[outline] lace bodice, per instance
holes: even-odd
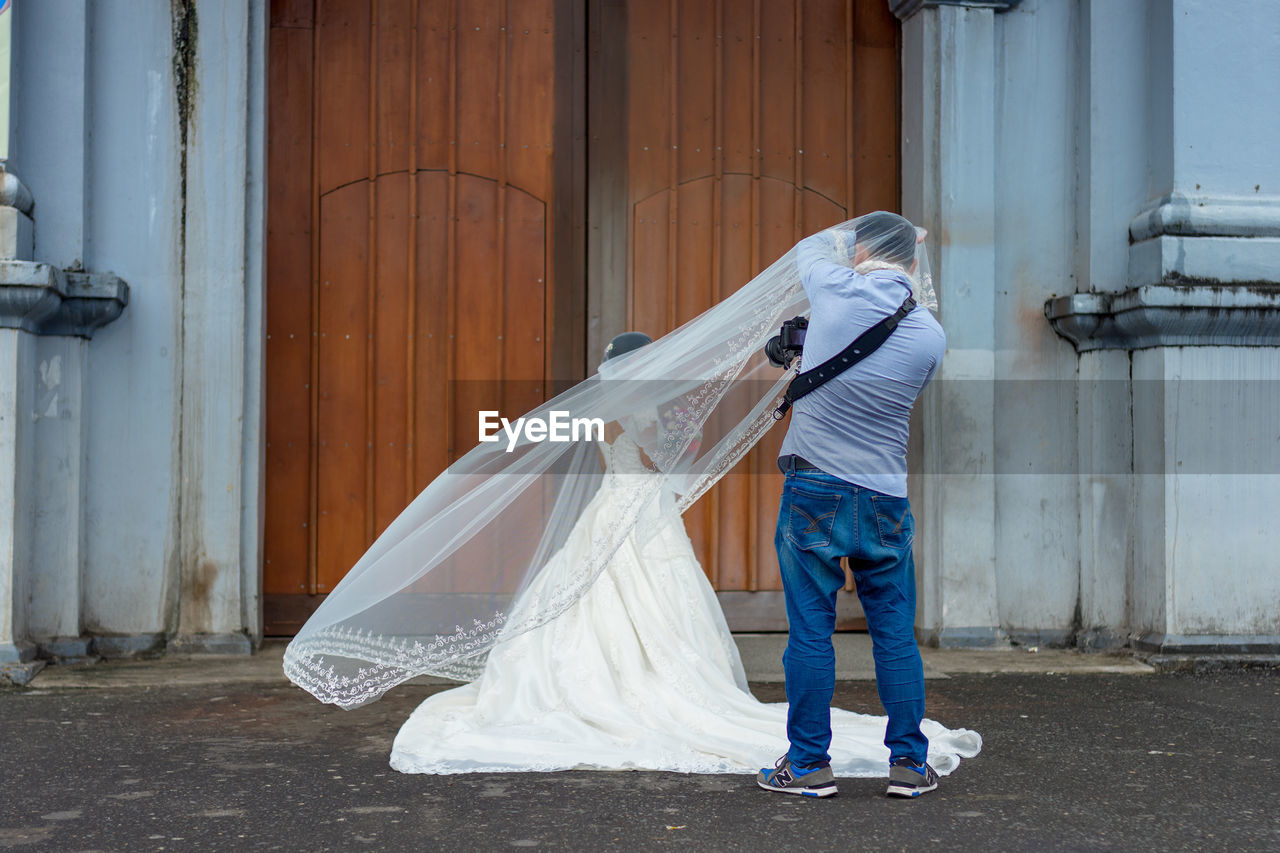
[[[655,473],[644,463],[640,448],[630,436],[624,433],[606,447],[605,455],[607,472],[616,476],[641,475]]]

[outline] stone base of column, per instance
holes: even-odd
[[[22,641],[7,643],[0,643],[0,683],[8,683],[19,686],[26,686],[45,665],[44,661],[36,659],[37,650],[34,644]]]
[[[23,640],[18,640],[13,642],[0,642],[0,664],[23,663],[35,660],[37,656],[37,647],[33,643]]]
[[[24,663],[10,663],[0,664],[0,683],[8,683],[19,687],[27,686],[46,665],[42,659]]]
[[[1075,638],[1075,633],[1073,629],[1014,629],[1007,632],[1009,638],[1012,643],[1025,647],[1039,647],[1064,648],[1072,645]]]
[[[1161,654],[1186,655],[1280,655],[1280,636],[1270,635],[1189,635],[1158,632],[1149,632],[1138,637],[1133,643],[1134,649]]]
[[[100,659],[92,650],[93,639],[88,637],[59,637],[36,641],[38,657],[54,664],[66,665],[95,663]]]
[[[165,652],[166,642],[163,634],[154,633],[130,635],[94,637],[91,642],[91,653],[99,657],[110,659],[124,659],[158,657]]]
[[[227,655],[244,656],[251,655],[254,649],[251,638],[243,633],[223,633],[221,634],[196,634],[178,635],[169,641],[167,651],[171,654],[196,655]]]
[[[1082,651],[1108,651],[1123,648],[1129,644],[1130,638],[1128,633],[1107,628],[1095,628],[1078,631],[1075,637],[1075,646]]]
[[[1004,648],[1008,646],[1008,638],[1000,628],[996,627],[980,626],[982,627],[946,627],[940,630],[930,630],[916,629],[916,639],[920,644],[935,648],[956,648],[969,649],[992,648]]]

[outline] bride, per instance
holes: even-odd
[[[675,505],[656,497],[647,504],[638,523],[586,593],[558,618],[495,646],[479,679],[426,699],[399,730],[391,754],[391,767],[404,772],[443,774],[471,772],[545,771],[581,768],[663,770],[696,773],[737,773],[757,770],[762,758],[787,751],[786,704],[762,704],[750,694],[739,655],[713,590],[697,560]],[[637,443],[624,433],[605,446],[606,480],[581,516],[565,547],[551,558],[526,600],[585,560],[594,529],[616,525],[614,502],[652,474]],[[839,776],[881,776],[888,765],[889,751],[883,744],[885,719],[836,709],[833,714],[832,770]],[[981,748],[980,736],[967,730],[950,731],[932,721],[924,721],[931,764],[944,775]],[[649,339],[635,332],[619,336],[606,351],[606,361]]]
[[[791,373],[778,378],[760,351],[783,318],[808,312],[792,250],[723,302],[643,350],[625,354],[648,339],[631,332],[612,344],[598,374],[528,414],[544,420],[559,410],[601,417],[612,440],[557,443],[514,437],[509,445],[481,444],[434,481],[388,528],[322,604],[286,650],[284,668],[290,679],[323,701],[356,708],[415,675],[431,673],[470,682],[429,697],[395,737],[391,765],[404,772],[439,773],[552,770],[576,768],[664,770],[686,772],[752,772],[786,748],[786,705],[760,703],[750,694],[735,644],[679,516],[703,494],[773,425],[772,411]],[[885,718],[832,709],[831,767],[837,776],[886,776]],[[944,776],[982,747],[978,734],[923,721],[931,764]],[[826,231],[832,257],[848,263],[851,246],[875,239],[858,219]],[[933,295],[921,246],[918,301],[928,306]]]

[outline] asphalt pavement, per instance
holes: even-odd
[[[417,703],[445,686],[434,682],[404,685],[370,706],[348,712],[325,706],[280,680],[272,654],[237,660],[164,660],[45,670],[27,689],[0,689],[0,847],[27,850],[649,850],[1175,850],[1280,849],[1280,669],[1161,673],[1121,660],[1060,651],[1062,662],[1023,653],[999,667],[979,653],[978,664],[929,655],[928,715],[948,725],[972,728],[984,735],[984,751],[941,782],[939,790],[912,802],[885,798],[883,779],[840,779],[840,796],[816,801],[760,791],[751,776],[589,771],[437,777],[399,775],[386,764],[392,738]],[[836,705],[880,714],[873,681],[859,677],[837,684]],[[754,681],[752,690],[764,701],[782,701],[784,687],[775,681]]]

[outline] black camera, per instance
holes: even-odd
[[[809,323],[808,319],[802,316],[798,316],[783,322],[779,334],[770,339],[766,343],[764,351],[772,365],[779,367],[787,367],[793,359],[802,353],[805,337]]]

